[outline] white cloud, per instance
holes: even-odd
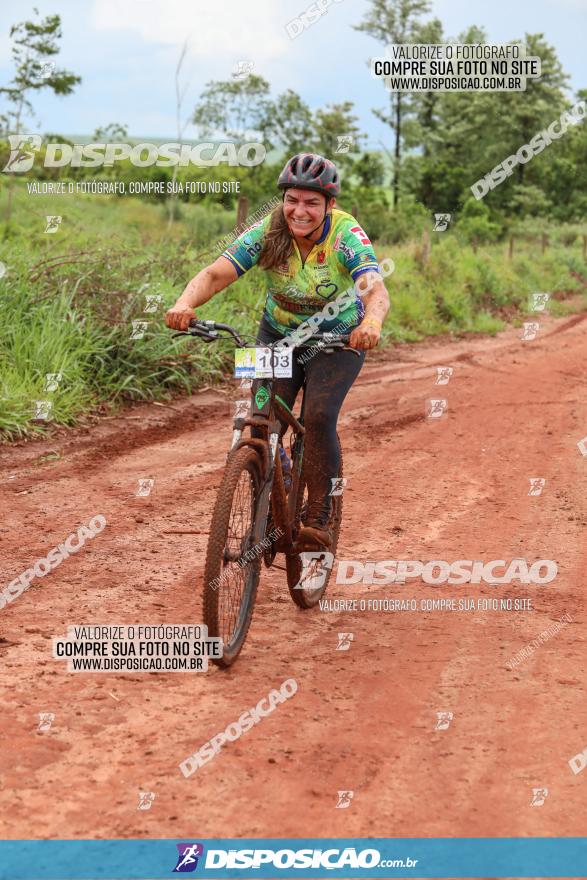
[[[98,30],[128,30],[137,32],[144,42],[180,46],[188,39],[190,54],[201,60],[212,61],[215,70],[223,57],[227,67],[233,68],[235,59],[254,59],[256,72],[261,64],[281,56],[289,43],[284,30],[285,21],[274,0],[258,0],[246,5],[240,0],[221,0],[221,5],[200,0],[127,0],[94,0],[91,15],[91,24]]]

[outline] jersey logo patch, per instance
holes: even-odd
[[[363,229],[358,225],[351,227],[349,231],[364,245],[369,245],[371,244],[370,240],[367,236]]]
[[[338,289],[338,287],[333,281],[328,283],[322,283],[317,285],[315,289],[317,294],[318,295],[323,298],[328,299],[334,296]]]
[[[355,251],[351,248],[347,246],[344,242],[341,242],[339,246],[339,251],[343,253],[347,260],[351,260],[355,255]]]

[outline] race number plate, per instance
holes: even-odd
[[[292,348],[276,352],[267,347],[247,348],[235,349],[235,369],[234,374],[236,378],[288,378],[292,376]]]

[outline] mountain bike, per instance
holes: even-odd
[[[204,619],[209,636],[223,639],[223,656],[212,661],[224,669],[232,665],[242,649],[251,621],[262,565],[285,570],[289,592],[295,604],[302,609],[314,608],[326,590],[335,558],[342,516],[342,493],[332,491],[328,526],[333,536],[328,552],[319,547],[301,549],[296,540],[307,511],[307,481],[304,469],[304,432],[305,383],[298,417],[274,391],[274,380],[280,357],[279,342],[263,345],[252,342],[249,347],[260,347],[269,352],[271,377],[253,380],[249,411],[244,412],[243,400],[234,417],[232,443],[212,514],[204,573]],[[186,332],[176,333],[173,337],[189,335],[210,342],[231,338],[238,348],[247,348],[246,340],[227,324],[193,319]],[[323,333],[295,345],[295,351],[313,348],[328,354],[344,347],[360,357],[359,352],[348,345],[350,336]],[[285,436],[290,428],[291,488],[286,490],[280,445],[285,446]],[[278,552],[285,555],[285,568],[275,562]],[[343,476],[342,453],[337,483],[338,489]],[[280,418],[286,425],[283,438]]]

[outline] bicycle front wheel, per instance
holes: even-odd
[[[226,669],[236,660],[243,646],[251,621],[261,568],[261,554],[253,551],[253,536],[256,517],[260,515],[259,506],[262,479],[260,461],[256,451],[244,445],[230,456],[219,490],[212,518],[207,550],[204,578],[204,620],[210,637],[220,637],[223,641],[223,656],[212,661],[217,665]]]

